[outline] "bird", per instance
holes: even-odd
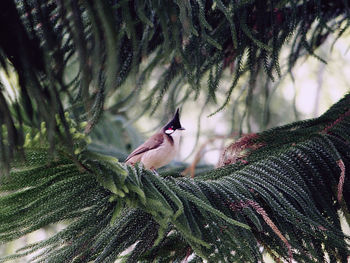
[[[180,139],[182,131],[185,130],[180,123],[179,112],[179,108],[177,108],[175,114],[171,120],[156,133],[148,139],[142,144],[138,147],[126,158],[125,163],[130,165],[134,165],[136,163],[141,162],[146,170],[151,170],[155,172],[157,171],[155,170],[170,163],[177,153],[179,148]]]

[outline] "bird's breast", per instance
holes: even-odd
[[[179,147],[180,138],[180,134],[176,134],[172,135],[172,140],[169,138],[164,138],[163,142],[160,146],[155,149],[150,150],[144,153],[141,159],[141,161],[144,165],[146,169],[156,169],[165,165],[171,162],[174,158],[175,157]],[[168,135],[163,135],[166,136]]]

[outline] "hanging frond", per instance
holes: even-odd
[[[122,109],[127,102],[145,99],[142,108],[154,112],[163,101],[164,95],[171,95],[169,87],[173,85],[177,91],[184,91],[186,98],[197,98],[202,91],[201,80],[209,74],[215,81],[209,80],[209,93],[215,102],[216,84],[225,68],[234,65],[245,71],[235,70],[232,85],[223,104],[217,106],[220,111],[228,102],[238,80],[247,71],[254,80],[257,69],[250,65],[263,63],[267,74],[272,80],[274,71],[280,77],[279,55],[284,44],[291,40],[293,44],[289,55],[289,68],[293,67],[299,57],[307,52],[322,60],[315,51],[331,33],[339,31],[340,37],[347,28],[349,14],[347,1],[252,1],[206,1],[202,0],[184,1],[92,1],[88,0],[78,1],[5,0],[1,2],[0,31],[0,65],[6,72],[9,67],[13,67],[18,76],[18,95],[15,100],[16,114],[10,114],[12,107],[9,102],[1,102],[1,123],[8,132],[7,144],[2,138],[1,156],[2,164],[8,163],[15,150],[20,150],[24,140],[22,128],[23,124],[38,128],[43,120],[47,125],[50,149],[54,150],[53,138],[57,125],[55,115],[59,115],[65,127],[64,111],[69,110],[75,121],[88,121],[86,132],[90,131],[101,115],[107,97],[117,94],[113,109]],[[150,74],[157,72],[162,67],[162,72],[157,83],[150,92],[143,84]],[[66,128],[61,136],[68,148],[73,142]],[[134,88],[122,86],[126,80],[134,77],[138,80]],[[248,50],[251,57],[240,66],[241,58]],[[7,94],[6,89],[2,88],[0,93]]]

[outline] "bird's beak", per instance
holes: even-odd
[[[185,130],[185,128],[181,127],[182,128],[178,128],[178,130]]]

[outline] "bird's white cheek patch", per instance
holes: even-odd
[[[173,130],[169,129],[164,132],[167,134],[171,134],[175,131]]]

